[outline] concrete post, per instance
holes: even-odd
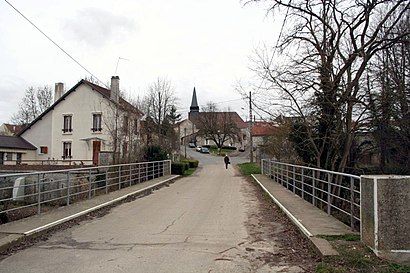
[[[379,175],[375,176],[361,176],[361,238],[362,242],[371,248],[377,256],[400,263],[410,264],[410,176],[398,176]]]

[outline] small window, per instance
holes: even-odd
[[[40,153],[43,154],[48,154],[48,147],[46,146],[40,146]]]
[[[6,160],[8,161],[12,161],[13,159],[13,154],[11,153],[7,153],[6,156]]]
[[[139,128],[138,127],[138,119],[135,119],[134,124],[134,134],[137,135],[138,135]]]
[[[19,165],[21,164],[22,160],[22,153],[17,153],[16,156],[16,164]]]
[[[102,125],[101,127],[102,121],[102,114],[100,113],[93,113],[92,126],[91,130],[93,131],[91,132],[101,132],[102,130]]]
[[[62,128],[63,133],[67,133],[72,132],[72,115],[64,115],[63,118],[63,130]]]
[[[71,142],[63,142],[63,154],[62,158],[64,159],[68,159],[72,158],[72,147]]]
[[[124,116],[123,121],[123,131],[126,135],[128,131],[128,125],[129,121],[128,116]]]

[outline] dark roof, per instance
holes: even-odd
[[[0,148],[18,149],[31,150],[36,150],[37,148],[27,141],[22,138],[23,137],[13,136],[0,136]]]
[[[36,122],[40,120],[50,111],[54,109],[54,107],[62,101],[69,95],[77,89],[81,84],[85,84],[91,87],[93,89],[92,90],[96,91],[105,97],[106,99],[111,100],[110,95],[111,91],[110,90],[97,85],[86,80],[82,79],[68,91],[65,93],[46,110],[41,114],[21,131],[17,134],[17,136],[21,136],[25,131],[31,128]],[[122,98],[120,98],[120,106],[124,108],[126,110],[130,110],[135,112],[138,114],[143,115],[143,113],[133,106],[128,102]]]

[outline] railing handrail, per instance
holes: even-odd
[[[304,200],[325,211],[330,215],[335,217],[341,221],[349,222],[352,229],[358,229],[357,222],[360,222],[360,176],[311,167],[304,166],[263,159],[261,163],[262,170],[262,174],[268,176],[274,181],[301,197]],[[339,214],[340,212],[350,218],[350,221],[344,216]]]
[[[6,177],[17,176],[27,175],[44,174],[48,174],[55,173],[71,171],[70,172],[82,171],[98,169],[105,168],[109,168],[123,166],[130,166],[147,164],[152,163],[165,162],[170,161],[172,160],[166,159],[168,160],[150,161],[142,162],[130,163],[111,165],[102,165],[90,167],[83,167],[77,168],[63,169],[47,171],[42,171],[24,172],[14,173],[4,174],[0,174],[0,178]]]
[[[346,173],[339,172],[323,169],[311,167],[300,165],[285,163],[271,160],[263,159],[261,160],[264,161],[268,161],[274,163],[295,167],[299,167],[301,168],[313,170],[317,171],[330,173],[333,174],[340,175],[348,177],[351,177],[356,179],[360,179],[360,176],[355,175]]]

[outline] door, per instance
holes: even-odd
[[[99,155],[101,148],[101,141],[93,141],[93,163],[94,165],[98,165],[99,163]]]

